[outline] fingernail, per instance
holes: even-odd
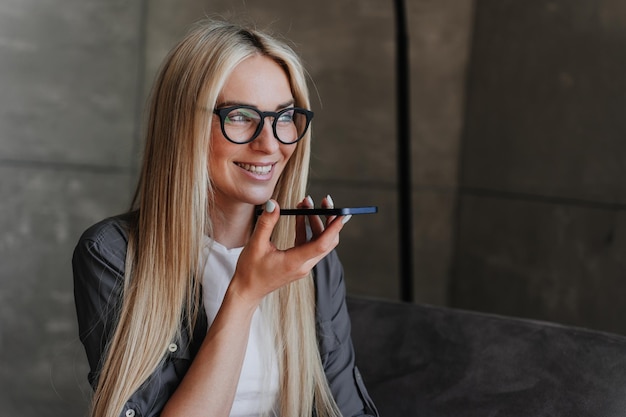
[[[306,198],[307,203],[312,207],[314,207],[314,202],[312,198],[308,195]]]
[[[275,210],[276,206],[276,205],[272,200],[268,200],[265,205],[265,211],[269,213],[271,213]]]
[[[343,216],[341,220],[343,224],[345,224],[353,217],[351,216],[353,215],[349,214],[345,216]]]
[[[326,197],[327,202],[330,208],[334,208],[334,202],[331,196],[330,195],[329,193]]]

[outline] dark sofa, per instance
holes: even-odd
[[[568,416],[626,417],[626,337],[554,324],[430,306],[349,297],[348,304],[352,319],[352,332],[358,365],[382,417],[410,416],[431,417],[515,417]]]

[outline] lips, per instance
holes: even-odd
[[[272,169],[274,164],[264,165],[256,165],[236,162],[236,165],[245,170],[254,174],[261,175],[265,175],[269,173]]]

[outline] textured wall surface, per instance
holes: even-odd
[[[376,204],[381,213],[353,219],[343,232],[340,248],[350,294],[395,299],[399,297],[397,226],[394,14],[391,1],[365,0],[285,1],[115,0],[7,0],[0,3],[0,343],[0,415],[39,416],[83,416],[90,391],[86,383],[86,359],[77,338],[69,258],[77,238],[89,224],[127,208],[136,178],[144,100],[155,72],[165,53],[193,22],[206,15],[237,15],[289,37],[311,74],[315,119],[311,193],[317,201],[330,192],[338,205]],[[622,303],[626,217],[624,145],[626,96],[626,7],[622,1],[407,0],[411,66],[411,110],[415,301],[571,323],[625,333]]]
[[[451,289],[451,302],[455,306],[557,321],[624,333],[626,308],[622,301],[625,285],[626,159],[626,117],[626,3],[619,0],[605,0],[590,2],[481,0],[477,2],[473,47],[468,80],[468,100],[462,149],[460,202],[455,272]]]
[[[447,305],[454,239],[455,213],[457,201],[459,154],[465,103],[465,85],[473,23],[474,1],[442,0],[407,1],[411,67],[411,117],[413,196],[414,262],[414,301],[424,303],[442,305]]]
[[[140,3],[124,1],[68,0],[56,2],[22,0],[3,2],[0,6],[0,367],[0,415],[39,416],[83,416],[90,388],[86,383],[85,357],[77,338],[72,290],[70,257],[78,236],[88,224],[125,208],[128,204],[135,161],[136,111],[141,10]]]

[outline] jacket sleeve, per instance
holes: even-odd
[[[91,227],[81,237],[75,249],[72,261],[74,278],[74,293],[79,329],[79,337],[84,346],[90,368],[88,378],[92,387],[96,387],[107,346],[114,332],[120,306],[124,281],[125,261],[127,246],[127,234],[123,221],[109,219]],[[120,417],[151,417],[158,416],[167,401],[177,387],[190,364],[188,345],[188,337],[183,338],[169,345],[169,354],[155,372],[129,399],[120,413]]]
[[[342,266],[336,253],[334,251],[315,267],[315,279],[317,303],[317,329],[322,362],[331,391],[340,410],[345,417],[369,416],[380,416],[366,389],[364,382],[358,369],[355,364],[355,355],[351,337],[351,324],[345,298],[346,292]]]
[[[82,235],[74,251],[72,262],[74,282],[74,296],[79,328],[79,337],[85,348],[90,368],[88,378],[91,385],[95,388],[103,356],[117,321],[117,312],[120,306],[124,277],[124,268],[127,242],[126,235],[117,224],[110,222],[94,225]]]

